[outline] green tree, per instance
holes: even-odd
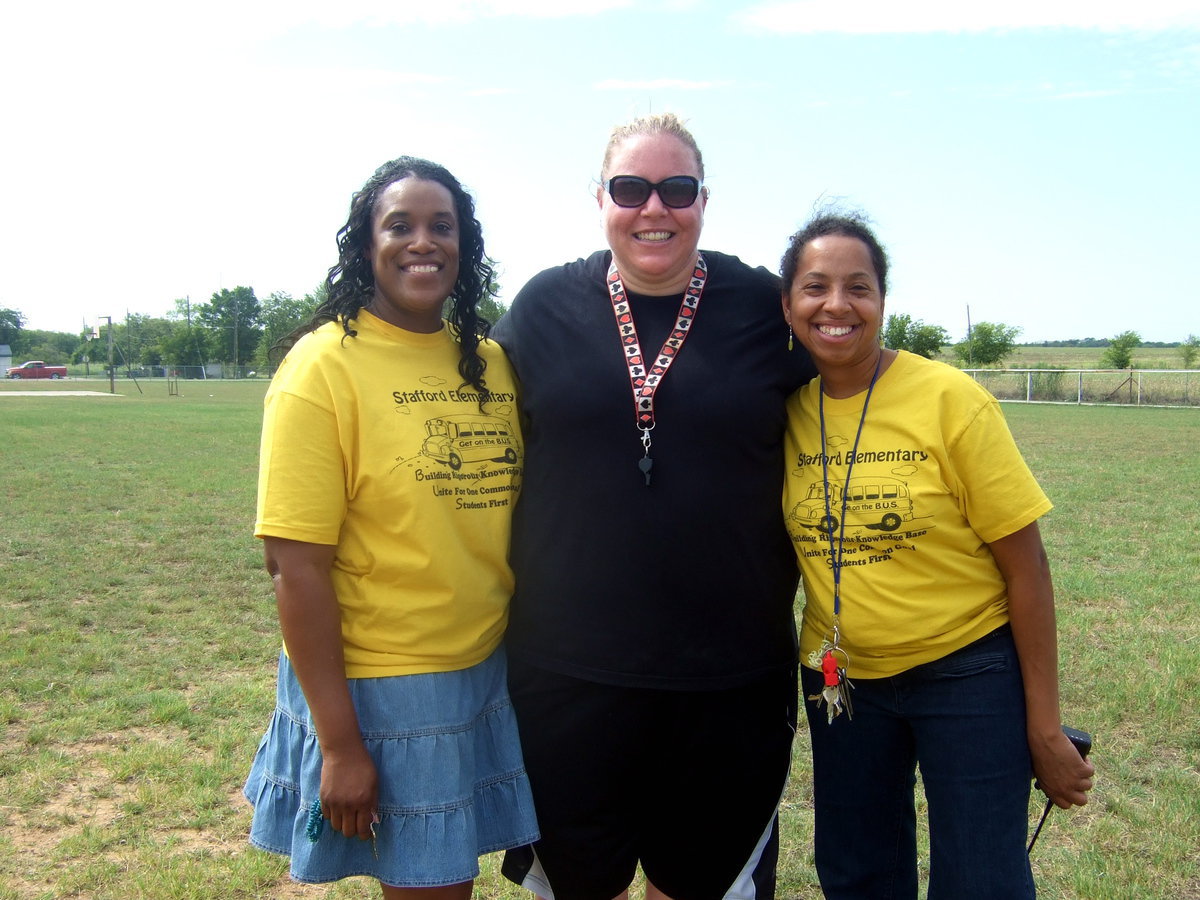
[[[114,323],[114,342],[116,346],[115,356],[118,364],[130,367],[158,366],[164,364],[162,349],[163,342],[178,325],[164,318],[138,314],[127,315],[122,323]]]
[[[1101,365],[1108,368],[1119,369],[1131,368],[1133,351],[1141,342],[1140,335],[1133,331],[1126,331],[1110,339],[1108,347],[1101,358]]]
[[[908,332],[912,324],[912,317],[907,314],[892,314],[887,317],[884,324],[881,339],[883,346],[892,349],[908,349]]]
[[[0,344],[6,344],[15,349],[18,344],[18,340],[26,320],[22,314],[17,310],[5,308],[0,308]]]
[[[480,316],[487,320],[490,324],[494,325],[507,310],[507,307],[502,303],[493,295],[489,294],[484,297],[480,302],[478,306],[478,312]]]
[[[206,344],[210,355],[213,359],[231,363],[235,366],[241,366],[252,360],[262,336],[260,304],[251,287],[238,286],[232,290],[225,289],[213,294],[209,302],[193,309],[193,320],[198,322],[206,331]]]
[[[32,329],[22,329],[10,346],[15,360],[40,359],[52,365],[63,365],[70,361],[73,353],[79,342],[77,337],[67,333]]]
[[[942,348],[950,342],[950,334],[940,326],[918,323],[912,335],[910,350],[914,353],[929,359],[932,359],[941,353]]]
[[[949,334],[941,326],[928,325],[919,320],[914,320],[907,314],[888,315],[883,331],[883,345],[891,349],[904,349],[929,359],[934,358],[949,341]]]
[[[183,322],[175,323],[171,331],[160,340],[158,350],[164,365],[171,366],[203,366],[206,361],[204,348],[207,335],[204,329],[197,325],[190,326]]]
[[[123,320],[115,320],[101,324],[97,338],[93,339],[90,331],[83,332],[79,337],[72,337],[70,355],[72,360],[80,364],[86,355],[91,364],[107,365],[109,328],[111,328],[114,366],[119,370],[125,370],[162,365],[161,342],[176,324],[166,319],[140,314],[130,314]]]
[[[144,366],[160,366],[168,364],[163,352],[163,344],[177,328],[187,327],[163,317],[141,316],[133,334],[137,349],[137,362]]]
[[[953,351],[956,357],[967,365],[996,365],[1013,352],[1016,337],[1020,334],[1020,328],[999,323],[979,322],[972,329],[965,340],[955,345]]]
[[[301,325],[310,320],[317,307],[326,294],[325,284],[321,284],[313,294],[306,294],[302,299],[295,299],[287,292],[274,292],[262,301],[260,318],[263,326],[263,330],[256,357],[256,364],[264,369],[269,363],[268,355],[272,346],[281,338],[289,334]]]
[[[177,298],[173,301],[171,310],[167,313],[166,318],[172,321],[180,321],[189,324],[195,324],[198,316],[198,312],[203,304],[199,303],[192,303],[189,296],[184,298]]]
[[[1183,368],[1188,369],[1194,368],[1198,356],[1200,356],[1200,338],[1193,334],[1190,334],[1185,341],[1181,343],[1178,349],[1181,359]]]

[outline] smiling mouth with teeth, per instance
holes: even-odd
[[[818,325],[817,328],[821,333],[831,336],[843,336],[852,332],[854,326],[844,326]]]
[[[439,271],[441,267],[433,264],[424,264],[422,265],[413,265],[405,267],[406,271],[417,273],[430,273]]]
[[[641,232],[634,235],[638,240],[658,242],[668,240],[673,234],[668,231],[654,231],[652,232]]]

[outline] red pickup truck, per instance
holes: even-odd
[[[6,370],[6,377],[13,379],[38,378],[62,379],[67,377],[67,368],[63,366],[53,366],[47,365],[42,361],[28,361],[17,367],[11,367]]]

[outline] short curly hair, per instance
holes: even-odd
[[[781,260],[780,271],[784,296],[789,294],[796,276],[801,256],[810,242],[823,236],[838,235],[858,239],[866,246],[876,274],[881,298],[886,298],[889,261],[885,250],[872,231],[864,214],[856,212],[825,211],[817,214],[799,231],[791,236],[786,250]]]
[[[329,271],[325,280],[326,296],[309,321],[276,344],[271,351],[282,355],[303,335],[330,321],[340,321],[347,337],[355,337],[354,321],[359,311],[373,300],[375,285],[371,255],[375,206],[380,196],[389,185],[409,177],[438,183],[447,188],[453,199],[460,237],[458,274],[450,298],[450,308],[447,317],[459,340],[461,355],[458,368],[465,383],[473,386],[483,395],[488,394],[484,378],[486,363],[478,353],[479,344],[490,334],[491,323],[478,314],[479,303],[494,292],[494,271],[485,254],[481,223],[476,218],[474,200],[459,181],[443,166],[421,158],[402,156],[382,164],[352,198],[348,219],[337,235],[338,261]]]

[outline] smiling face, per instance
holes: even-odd
[[[813,239],[804,245],[790,289],[783,297],[784,315],[799,341],[808,349],[824,380],[840,389],[831,396],[851,395],[869,383],[881,350],[879,341],[884,305],[878,277],[867,245],[860,239],[839,234],[831,234]]]
[[[605,235],[625,286],[631,291],[651,295],[668,295],[682,292],[690,279],[695,262],[706,200],[704,191],[689,208],[677,209],[665,206],[655,190],[641,206],[630,208],[617,206],[602,185],[597,192]],[[672,176],[687,175],[700,179],[702,175],[695,154],[677,137],[664,133],[635,134],[614,148],[602,178],[608,179],[618,175],[636,175],[655,183]]]
[[[375,284],[374,297],[366,308],[384,321],[413,332],[432,333],[442,329],[442,305],[452,292],[458,275],[460,236],[453,198],[449,190],[437,182],[408,177],[391,183],[379,193],[373,212],[370,254]]]

